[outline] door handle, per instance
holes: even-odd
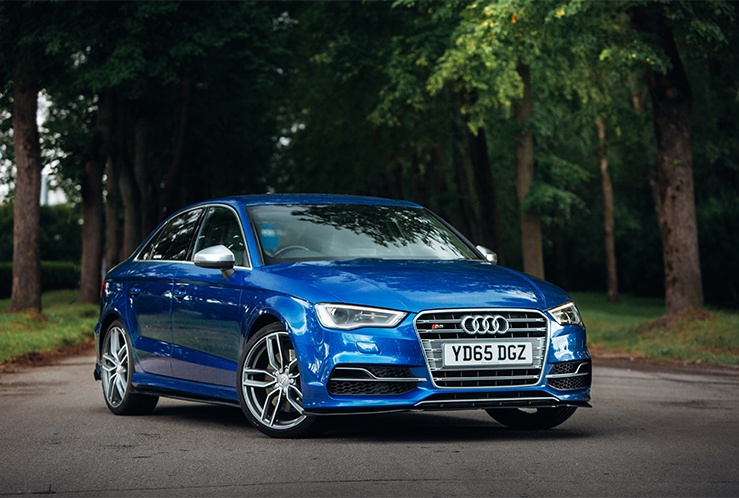
[[[179,289],[175,289],[173,292],[173,296],[178,300],[183,298],[187,295],[187,291],[181,288]]]
[[[135,297],[136,296],[137,296],[141,293],[141,289],[137,287],[133,287],[129,288],[129,294],[130,294]]]

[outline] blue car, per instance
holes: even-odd
[[[590,401],[591,361],[586,344],[586,331],[578,311],[568,294],[554,285],[495,264],[495,253],[473,244],[432,212],[411,202],[355,196],[275,194],[224,198],[198,203],[173,214],[158,227],[130,257],[107,273],[102,287],[100,319],[95,328],[97,359],[95,378],[101,380],[105,403],[115,415],[152,413],[160,396],[240,406],[248,420],[263,433],[275,437],[302,437],[325,430],[331,415],[416,410],[485,409],[495,421],[516,429],[546,429],[560,424]]]

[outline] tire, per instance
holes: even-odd
[[[297,357],[289,335],[282,323],[273,323],[261,329],[250,338],[240,358],[237,390],[241,407],[248,420],[259,430],[266,435],[277,438],[294,438],[315,436],[321,432],[322,423],[315,416],[305,415],[302,406],[302,389]]]
[[[101,376],[104,399],[110,411],[117,415],[142,415],[149,414],[155,409],[159,397],[133,393],[131,378],[133,374],[132,360],[133,356],[130,338],[121,321],[116,319],[108,328],[105,334],[101,351]]]
[[[542,408],[537,408],[532,411],[528,411],[516,408],[492,409],[485,410],[489,415],[498,422],[512,429],[533,430],[540,430],[549,429],[559,425],[566,421],[576,411],[577,407],[563,406],[564,407]]]

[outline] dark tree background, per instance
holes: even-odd
[[[724,1],[544,2],[519,0],[503,2],[84,2],[5,2],[0,4],[0,154],[3,181],[10,189],[0,213],[0,256],[13,260],[13,310],[40,310],[39,259],[77,259],[81,267],[80,300],[96,301],[102,271],[127,257],[166,215],[194,201],[221,195],[273,192],[336,192],[410,199],[431,207],[474,241],[495,249],[504,264],[551,280],[571,290],[605,291],[612,302],[623,292],[665,296],[667,317],[704,304],[738,307],[739,261],[733,251],[739,244],[739,134],[734,117],[739,109],[739,48],[735,26],[738,4]],[[78,252],[44,250],[51,228],[40,222],[37,176],[45,165],[66,189],[72,208],[83,219]],[[33,118],[39,95],[51,103],[40,131]]]

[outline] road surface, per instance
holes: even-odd
[[[481,411],[414,413],[341,418],[324,438],[305,440],[273,440],[250,427],[238,409],[162,399],[154,415],[142,417],[114,417],[104,405],[100,383],[93,380],[93,357],[90,353],[61,359],[54,365],[15,368],[0,375],[0,497],[49,493],[61,496],[318,496],[510,496],[739,496],[739,371],[626,369],[595,364],[592,409],[579,409],[569,421],[554,430],[528,432],[507,430]]]

